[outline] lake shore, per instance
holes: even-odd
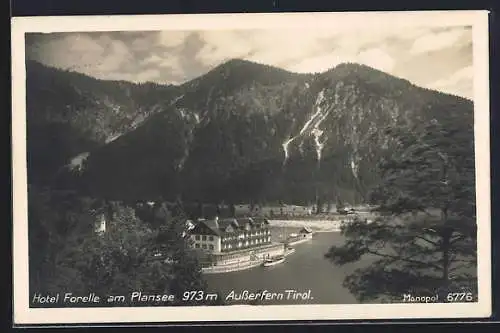
[[[238,293],[244,291],[255,292],[266,290],[273,292],[282,292],[287,289],[302,290],[311,290],[312,299],[304,300],[264,300],[261,305],[336,304],[354,304],[359,303],[348,289],[343,286],[344,278],[353,272],[356,268],[370,265],[371,261],[345,265],[340,267],[336,266],[325,257],[331,246],[344,244],[345,238],[339,232],[319,232],[313,236],[313,240],[294,246],[295,252],[287,257],[284,263],[270,267],[257,267],[250,269],[220,274],[205,274],[204,277],[211,292],[218,292],[224,297],[234,291]],[[238,304],[250,304],[244,300],[227,302],[227,305]],[[273,230],[273,235],[278,236],[279,230]],[[286,232],[294,232],[293,229]],[[272,227],[274,229],[280,228]]]
[[[275,219],[271,220],[268,220],[270,225],[274,227],[291,227],[296,228],[307,227],[311,229],[314,233],[323,232],[339,232],[342,221],[340,220],[284,220]]]

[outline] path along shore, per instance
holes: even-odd
[[[274,227],[293,227],[295,228],[308,227],[314,232],[331,232],[340,231],[340,226],[342,222],[341,220],[286,220],[272,219],[274,220],[269,220],[269,224]]]
[[[347,217],[337,217],[339,218],[321,219],[281,219],[277,218],[268,220],[271,226],[276,227],[286,227],[299,228],[306,227],[310,228],[314,232],[339,232],[341,225],[345,220],[346,222],[351,218]],[[374,217],[371,216],[366,216],[369,221]],[[365,218],[365,216],[361,217]]]

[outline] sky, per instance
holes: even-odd
[[[364,64],[410,81],[416,85],[472,99],[473,94],[472,79],[472,27],[452,27],[415,27],[400,29],[353,29],[339,31],[327,29],[245,30],[200,30],[184,31],[168,30],[162,31],[92,32],[36,33],[26,34],[26,57],[49,66],[77,71],[100,79],[121,80],[136,82],[155,82],[167,84],[180,84],[203,74],[220,64],[230,59],[238,58],[274,66],[298,73],[310,73],[326,71],[343,62],[354,62]]]

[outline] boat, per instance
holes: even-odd
[[[285,261],[285,257],[284,256],[280,256],[278,257],[272,258],[264,260],[263,265],[264,267],[268,267],[276,265],[284,262]]]
[[[288,247],[285,251],[285,256],[287,256],[293,254],[295,251],[296,250],[292,247]]]

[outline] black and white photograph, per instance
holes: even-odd
[[[468,11],[433,12],[328,13],[14,18],[13,23],[13,76],[14,298],[15,318],[21,323],[220,321],[485,317],[491,313],[488,37],[487,12]]]

